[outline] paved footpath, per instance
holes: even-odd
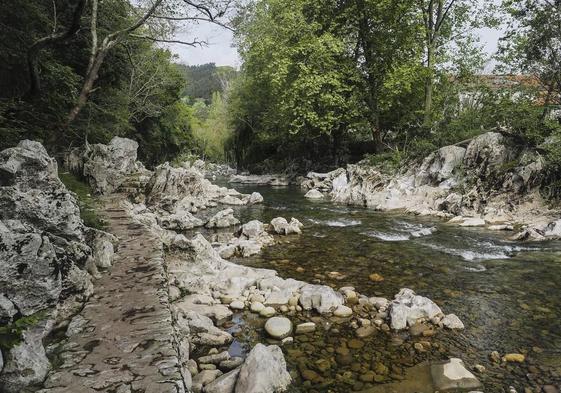
[[[41,393],[80,393],[101,392],[124,393],[178,393],[184,391],[171,320],[161,245],[145,228],[132,222],[124,210],[117,205],[121,196],[115,195],[106,200],[104,214],[109,226],[108,231],[117,236],[120,241],[113,267],[94,283],[95,292],[78,317],[74,319],[71,328],[76,334],[71,335],[62,347],[59,364],[49,376]]]

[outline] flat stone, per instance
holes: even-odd
[[[222,352],[217,354],[213,354],[205,356],[203,356],[199,358],[198,359],[199,364],[218,364],[223,361],[231,359],[229,354],[227,350]]]
[[[316,324],[313,322],[305,322],[307,323],[302,323],[297,325],[295,330],[295,334],[301,334],[313,332],[316,330]]]
[[[228,360],[221,361],[218,367],[222,370],[231,370],[236,368],[242,365],[244,361],[243,358],[239,357],[233,357]]]

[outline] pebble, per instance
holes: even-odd
[[[260,313],[266,307],[260,302],[252,302],[250,306],[250,310],[255,313]]]
[[[296,327],[295,334],[300,334],[314,332],[316,329],[316,324],[313,322],[305,322],[307,323],[302,323],[297,325]]]
[[[333,312],[334,316],[339,317],[348,317],[352,315],[353,314],[352,309],[348,307],[343,305],[339,305],[335,311]]]
[[[365,338],[370,336],[374,334],[376,332],[376,328],[372,326],[364,326],[357,329],[356,332],[357,337],[361,338]]]
[[[487,370],[486,369],[483,365],[480,365],[478,364],[474,366],[474,369],[479,373],[483,373]]]
[[[523,363],[525,360],[525,356],[521,354],[515,353],[509,353],[511,354],[506,354],[503,358],[504,361],[509,362]]]
[[[219,363],[219,367],[220,369],[229,371],[238,367],[244,362],[243,358],[239,357],[232,357],[231,359],[227,360],[225,360]]]
[[[349,348],[354,349],[360,349],[365,346],[364,342],[356,339],[350,339],[347,344]]]
[[[492,353],[491,351],[490,358],[491,360],[496,363],[500,363],[501,359],[500,355],[497,351],[493,351]]]
[[[374,273],[369,275],[369,279],[374,282],[379,282],[384,281],[384,277],[381,275],[377,273]]]
[[[264,317],[271,317],[275,315],[276,313],[275,309],[274,308],[269,306],[270,307],[266,307],[259,312],[260,315]]]
[[[230,308],[236,310],[243,310],[245,307],[245,303],[239,300],[236,300],[232,302],[229,305]]]

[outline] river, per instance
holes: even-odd
[[[258,191],[266,199],[263,205],[237,208],[237,214],[243,223],[255,218],[266,223],[278,216],[298,218],[304,225],[303,235],[288,237],[255,257],[232,260],[237,263],[277,270],[281,276],[330,285],[334,287],[353,286],[361,294],[391,298],[402,288],[406,287],[432,299],[447,313],[456,313],[467,327],[461,332],[439,331],[435,337],[410,337],[408,333],[380,333],[365,339],[357,340],[352,329],[338,321],[311,315],[307,317],[324,326],[313,334],[296,336],[294,344],[284,348],[289,368],[295,379],[293,391],[304,392],[326,391],[343,392],[375,389],[378,384],[413,378],[407,374],[407,368],[424,361],[459,356],[471,370],[476,364],[485,366],[486,371],[477,375],[483,383],[486,392],[507,392],[510,385],[522,393],[526,387],[538,392],[541,386],[561,384],[561,242],[523,243],[507,241],[509,232],[498,232],[477,228],[461,228],[437,219],[417,217],[403,213],[378,212],[368,209],[339,205],[326,201],[309,201],[299,188],[253,186],[235,184],[236,189],[243,193]],[[228,322],[228,326],[238,337],[232,350],[252,341],[263,340],[262,322],[248,314],[236,316],[237,323]],[[522,353],[526,355],[525,363],[496,364],[489,359],[492,350],[501,353]],[[372,282],[368,276],[373,273],[381,275],[384,281]],[[418,351],[413,345],[419,341],[425,347]]]

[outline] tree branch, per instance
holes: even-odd
[[[186,45],[195,47],[198,46],[202,47],[202,46],[208,44],[204,41],[199,41],[196,39],[190,42],[186,41],[172,39],[172,40],[158,38],[144,35],[134,34],[130,34],[130,36],[135,38],[148,40],[154,42],[170,43]]]

